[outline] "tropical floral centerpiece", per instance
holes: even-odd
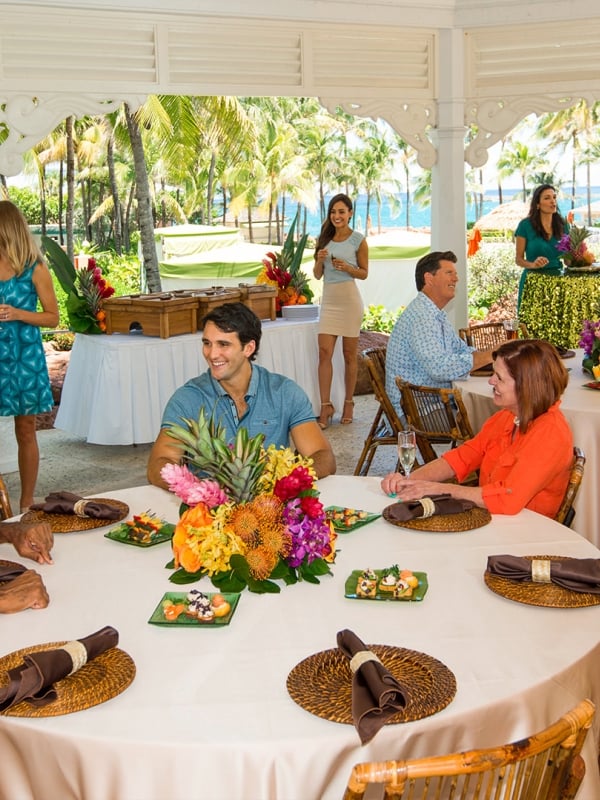
[[[580,337],[579,346],[584,349],[584,358],[582,362],[583,369],[594,376],[596,381],[600,380],[600,320],[595,321],[585,320],[583,326]]]
[[[102,309],[102,300],[111,297],[115,291],[103,277],[102,272],[93,257],[89,257],[86,266],[75,267],[58,243],[49,237],[43,236],[42,241],[50,265],[67,297],[65,305],[69,318],[70,327],[77,333],[100,334],[106,330],[105,313]]]
[[[587,228],[571,225],[569,233],[563,235],[557,245],[557,249],[566,266],[570,268],[578,268],[590,266],[595,260],[595,256],[587,247],[585,241],[591,234]]]
[[[289,585],[301,580],[319,584],[319,576],[332,573],[329,565],[335,558],[335,530],[327,518],[316,488],[312,460],[298,456],[289,448],[263,447],[264,435],[249,438],[246,429],[240,428],[232,445],[227,445],[223,427],[206,418],[202,409],[198,421],[185,420],[183,425],[172,425],[167,431],[184,450],[183,465],[167,464],[160,472],[169,487],[183,502],[183,510],[172,540],[174,559],[168,566],[177,569],[169,580],[180,584],[195,581],[207,575],[221,591],[233,592],[247,588],[255,592],[280,592],[276,578]],[[197,477],[190,467],[200,471],[203,477]]]
[[[263,268],[257,277],[257,283],[268,284],[277,287],[276,306],[276,311],[280,313],[282,306],[310,303],[314,297],[308,281],[308,278],[301,268],[303,254],[309,234],[302,236],[297,245],[294,242],[294,233],[298,217],[297,214],[288,232],[281,253],[267,252],[266,257],[262,260]]]

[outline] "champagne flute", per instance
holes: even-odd
[[[416,457],[416,439],[415,432],[410,430],[399,431],[398,438],[398,450],[399,462],[402,467],[405,477],[408,479]]]

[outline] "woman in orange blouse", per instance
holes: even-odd
[[[501,345],[494,353],[494,373],[489,380],[495,405],[501,410],[489,418],[474,438],[414,471],[408,480],[398,473],[391,473],[382,480],[382,488],[388,494],[397,496],[399,500],[413,500],[434,494],[447,493],[454,497],[468,500],[497,514],[516,514],[524,507],[553,518],[557,513],[568,484],[573,458],[572,434],[565,418],[559,408],[560,400],[568,381],[568,375],[555,348],[547,342],[538,340],[514,340]],[[479,486],[466,486],[444,482],[452,479],[461,481],[474,470],[480,470]]]

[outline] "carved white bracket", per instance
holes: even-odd
[[[102,115],[117,110],[123,102],[127,102],[132,109],[137,109],[147,97],[138,95],[106,98],[96,94],[62,93],[44,94],[29,96],[22,93],[9,94],[0,97],[0,130],[5,129],[9,133],[0,146],[0,174],[7,176],[15,175],[23,170],[23,154],[34,146],[68,116]]]
[[[482,167],[487,161],[489,148],[508,134],[521,121],[531,113],[538,115],[567,109],[584,99],[591,105],[599,99],[600,93],[578,92],[570,95],[544,95],[511,97],[467,102],[465,106],[465,122],[467,126],[476,126],[478,130],[476,135],[465,150],[465,159],[472,167]]]
[[[427,169],[431,168],[436,162],[437,156],[436,150],[428,135],[428,131],[437,124],[437,109],[434,101],[428,102],[404,102],[394,101],[387,98],[369,100],[345,101],[320,97],[319,102],[332,113],[340,106],[346,113],[374,119],[381,118],[388,122],[401,137],[417,151],[417,160],[420,166]]]

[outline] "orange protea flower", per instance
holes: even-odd
[[[229,524],[236,535],[240,537],[245,544],[251,547],[257,542],[260,532],[259,520],[254,512],[253,503],[241,505],[234,508],[229,519]]]
[[[276,565],[278,560],[277,554],[267,547],[262,544],[246,553],[246,558],[251,575],[257,580],[264,580],[268,578]]]
[[[292,545],[292,536],[282,524],[272,527],[266,527],[261,530],[261,541],[263,545],[284,558],[290,553]]]
[[[266,526],[273,526],[281,523],[283,505],[280,499],[273,495],[261,495],[253,500],[249,505],[252,509],[258,521],[261,530]]]

